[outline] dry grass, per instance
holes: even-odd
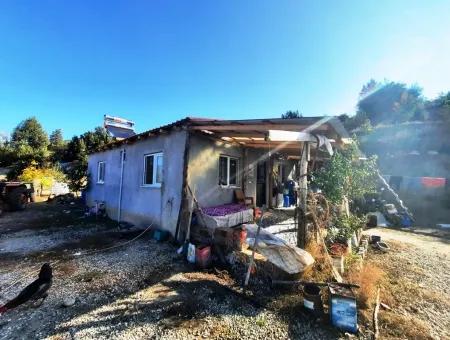
[[[303,280],[328,282],[333,278],[332,270],[332,266],[329,262],[326,255],[325,251],[321,245],[313,241],[312,241],[307,245],[305,250],[309,252],[315,260],[314,264],[305,271],[302,276]]]
[[[375,299],[377,288],[381,283],[385,276],[385,273],[377,266],[369,262],[362,266],[361,270],[355,269],[357,268],[352,268],[348,271],[347,278],[349,282],[360,284],[360,288],[357,290],[357,294],[358,302],[362,308],[369,308],[373,303]]]
[[[384,311],[379,315],[380,321],[381,326],[382,324],[382,330],[386,338],[429,339],[434,339],[430,335],[429,327],[425,323],[425,322],[411,315],[405,316],[386,311]]]

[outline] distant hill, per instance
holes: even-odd
[[[360,137],[362,150],[368,155],[377,154],[380,171],[384,175],[419,177],[443,177],[450,181],[450,131],[448,122],[440,121],[427,121],[423,122],[409,122],[390,125],[379,125],[373,128],[369,134]],[[403,178],[397,193],[414,215],[416,226],[434,226],[439,223],[450,223],[450,186],[435,188],[427,188],[420,185],[414,188],[408,187],[408,180]]]
[[[378,155],[379,166],[382,173],[392,175],[419,177],[450,177],[450,131],[448,123],[437,121],[423,121],[421,122],[410,122],[388,125],[378,125],[368,134],[361,137],[361,147],[366,154],[371,155],[375,154]]]

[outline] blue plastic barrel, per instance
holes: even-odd
[[[290,205],[290,200],[289,195],[284,195],[283,198],[283,207],[289,207]]]

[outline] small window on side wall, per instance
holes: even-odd
[[[104,183],[105,177],[105,162],[101,161],[102,162],[98,162],[97,173],[97,183],[102,184]]]
[[[143,186],[156,187],[160,187],[163,179],[163,153],[156,153],[152,154],[144,155],[144,165],[143,182]]]
[[[226,156],[222,155],[219,159],[219,185],[223,186],[234,187],[239,186],[238,182],[239,180],[238,176],[239,168],[239,159],[234,157]]]

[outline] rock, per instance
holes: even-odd
[[[75,304],[75,298],[71,297],[65,297],[63,300],[62,305],[65,307],[69,307]]]

